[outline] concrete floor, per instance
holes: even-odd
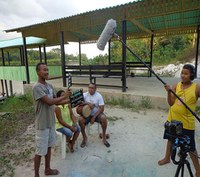
[[[106,148],[98,137],[96,125],[92,126],[88,146],[85,148],[78,147],[74,154],[68,153],[66,159],[62,160],[60,156],[60,146],[59,142],[53,154],[52,163],[52,167],[58,168],[61,173],[56,177],[139,177],[174,177],[177,166],[172,163],[165,166],[159,167],[156,162],[162,157],[165,151],[165,142],[162,138],[163,130],[163,123],[165,122],[167,113],[165,110],[161,109],[136,112],[130,112],[130,110],[122,109],[115,107],[110,109],[106,109],[106,115],[124,118],[118,120],[113,124],[111,123],[108,130],[111,136],[109,140],[111,144],[111,148]],[[166,101],[166,92],[161,82],[155,77],[150,78],[138,77],[127,78],[127,84],[128,88],[126,93],[122,92],[120,88],[112,88],[98,87],[98,91],[102,93],[105,96],[127,96],[128,98],[135,99],[143,97],[150,97],[156,107],[161,107],[168,108]],[[24,177],[33,173],[33,166],[29,167],[22,167],[18,169],[20,175],[15,177]],[[106,78],[97,80],[97,83],[103,83],[105,82],[111,84],[121,85],[121,81],[118,79],[110,79]],[[162,78],[167,84],[172,85],[178,82],[179,78]],[[23,93],[23,86],[19,83],[16,82],[13,88],[16,93]],[[57,89],[62,88],[62,80],[60,79],[50,81]],[[197,144],[200,144],[199,130],[200,132],[200,124],[197,124]],[[78,78],[74,82],[83,82],[84,84],[88,84],[88,79]],[[80,85],[78,86],[73,86],[72,89],[77,89],[82,88],[87,91],[87,85]],[[44,166],[44,162],[42,162],[41,169],[41,177],[45,176],[42,173]],[[185,169],[185,177],[189,177],[189,176],[186,166]],[[80,145],[82,138],[80,135],[79,140]]]

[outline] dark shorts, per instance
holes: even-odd
[[[104,113],[101,113],[96,117],[95,122],[97,122],[101,124],[101,120],[102,116],[106,116],[105,115]],[[90,117],[86,118],[85,125],[87,125],[90,121],[92,117],[93,116],[88,116]]]
[[[195,132],[196,131],[192,130],[183,129],[183,136],[179,136],[182,137],[184,137],[184,135],[188,136],[190,139],[190,141],[189,146],[190,146],[189,150],[193,152],[196,150],[195,137]],[[169,131],[165,129],[163,137],[163,139],[169,139],[167,140],[172,141],[173,138],[170,136]]]

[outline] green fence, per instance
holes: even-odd
[[[8,80],[21,81],[26,81],[26,70],[25,66],[0,66],[0,79]],[[62,70],[61,66],[48,66],[49,72],[49,76],[52,77],[62,76]],[[37,74],[35,68],[35,66],[29,66],[29,71],[30,81],[32,82],[36,82],[37,80]]]

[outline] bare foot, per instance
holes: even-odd
[[[87,142],[87,138],[88,137],[84,138],[80,146],[82,148],[84,148],[86,146]]]
[[[72,142],[69,142],[68,145],[70,152],[73,153],[74,151]]]
[[[166,163],[170,163],[170,160],[168,160],[164,158],[164,159],[158,161],[158,165],[162,166],[163,165],[168,164]]]
[[[196,172],[195,177],[200,177],[200,173]]]
[[[60,172],[56,169],[47,169],[49,170],[45,170],[45,175],[58,175],[59,173]]]

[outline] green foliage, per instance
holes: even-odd
[[[183,53],[185,49],[191,49],[193,48],[192,43],[192,35],[178,35],[174,36],[170,36],[160,37],[155,38],[154,43],[153,60],[154,64],[159,65],[163,65],[173,63],[175,63],[179,61],[185,61],[185,59]],[[188,50],[189,53],[192,50]],[[196,53],[193,53],[193,57],[195,54]]]
[[[90,64],[93,65],[107,65],[108,63],[108,55],[99,55],[95,57],[91,60],[90,59]]]
[[[153,47],[153,65],[165,65],[170,63],[183,62],[187,61],[195,56],[194,48],[193,43],[194,39],[194,35],[183,35],[167,36],[155,37]],[[150,57],[150,38],[146,38],[144,39],[137,39],[127,40],[127,46],[137,55],[144,61],[149,61]],[[108,64],[108,54],[100,55],[93,58],[88,58],[85,54],[81,54],[81,59],[82,65],[90,65],[88,64],[97,65],[101,65]],[[13,49],[8,51],[4,50],[5,65],[21,65],[19,49]],[[111,62],[122,62],[122,44],[118,41],[114,41],[111,45]],[[48,64],[53,65],[61,65],[61,48],[53,48],[46,54],[47,58]],[[40,57],[39,50],[35,50],[29,49],[27,52],[29,65],[36,65],[40,61]],[[66,64],[79,64],[79,54],[75,55],[70,55],[66,54],[65,56]],[[133,62],[139,60],[132,55],[130,51],[126,50],[127,61]],[[44,60],[44,54],[42,51],[42,57]],[[1,60],[1,55],[0,58]]]
[[[197,115],[200,115],[200,106],[198,106],[197,105],[196,110]]]
[[[156,37],[154,38],[153,55],[153,61],[154,65],[163,65],[172,63],[176,63],[178,61],[186,61],[186,56],[190,59],[195,56],[194,47],[192,44],[193,39],[193,35],[178,35],[174,36]],[[127,41],[127,46],[137,55],[144,61],[149,61],[150,57],[150,39],[133,39]],[[118,41],[114,41],[112,45],[111,52],[111,61],[113,62],[117,62],[122,61],[122,45]],[[140,61],[132,55],[128,50],[126,50],[127,60],[128,61],[134,62],[135,61]]]

